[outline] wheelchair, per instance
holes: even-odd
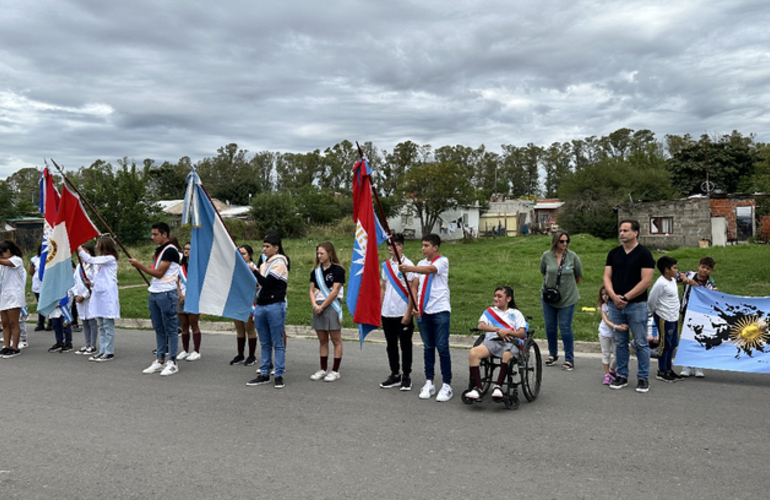
[[[528,402],[534,401],[540,393],[542,377],[542,359],[540,349],[534,338],[534,330],[529,327],[529,321],[532,317],[527,317],[527,326],[526,337],[519,344],[519,353],[511,358],[508,362],[508,370],[506,378],[501,387],[503,394],[503,398],[493,398],[494,402],[503,403],[507,409],[512,410],[518,409],[520,405],[519,388]],[[481,397],[477,400],[469,398],[465,395],[475,388],[474,379],[470,377],[468,389],[462,393],[462,401],[467,404],[481,402],[488,393],[496,381],[495,372],[502,365],[502,358],[490,357],[480,360],[479,368],[481,373],[482,385]],[[481,345],[485,337],[483,332],[474,343],[473,347]],[[505,340],[497,338],[492,340],[502,342]],[[471,332],[481,331],[474,327]]]

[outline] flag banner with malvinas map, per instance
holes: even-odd
[[[741,297],[693,286],[682,328],[681,337],[674,364],[680,366],[690,366],[711,369],[761,373],[770,373],[770,297]]]

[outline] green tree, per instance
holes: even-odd
[[[717,188],[728,194],[750,190],[756,162],[759,160],[752,136],[743,136],[736,131],[729,135],[725,135],[713,139],[704,134],[698,142],[684,146],[668,160],[667,164],[675,187],[684,195],[703,194],[701,184],[708,178]]]
[[[186,191],[186,178],[190,171],[190,161],[189,157],[182,157],[176,165],[167,161],[160,165],[154,165],[154,162],[145,160],[145,166],[143,174],[146,179],[148,196],[157,200],[167,200],[182,199]]]
[[[259,234],[264,234],[269,231],[277,231],[283,237],[300,237],[304,232],[305,227],[294,200],[292,194],[288,192],[280,192],[278,193],[261,193],[252,198],[251,215],[259,229]]]
[[[276,164],[277,183],[279,191],[285,191],[296,195],[306,186],[310,186],[317,185],[320,176],[324,171],[324,161],[322,156],[320,150],[316,149],[315,151],[303,154],[289,153],[283,154]]]
[[[10,175],[6,180],[7,187],[13,192],[16,200],[27,200],[34,204],[39,204],[40,194],[39,181],[43,170],[31,167],[27,167],[19,170]],[[56,174],[54,178],[56,184],[61,183],[61,178]],[[52,172],[56,172],[54,168]]]
[[[305,222],[309,224],[325,224],[333,222],[341,218],[340,206],[331,192],[325,191],[326,192],[318,191],[311,186],[307,186],[300,191],[295,202],[297,211]]]
[[[670,174],[666,169],[662,157],[650,157],[636,153],[631,155],[625,160],[610,158],[567,175],[558,192],[559,198],[565,202],[560,211],[558,219],[559,225],[572,233],[588,233],[601,238],[615,238],[617,231],[617,216],[614,210],[615,206],[633,201],[651,201],[674,198],[679,194],[671,187]]]
[[[449,160],[448,162],[426,162],[412,167],[405,175],[402,189],[405,197],[411,207],[420,218],[423,235],[431,232],[441,213],[473,202],[475,193],[472,185],[468,182],[466,168]]]
[[[138,168],[135,163],[129,163],[126,157],[118,161],[118,167],[114,168],[111,164],[100,160],[95,161],[89,168],[81,168],[70,180],[81,185],[79,188],[84,197],[98,210],[99,214],[124,243],[129,244],[142,240],[147,236],[152,218],[158,215],[157,208],[148,197],[146,191],[146,178],[142,176],[143,169]],[[96,226],[100,227],[99,222],[95,220]]]
[[[571,144],[567,142],[563,143],[554,142],[549,148],[542,150],[542,161],[546,175],[545,185],[546,197],[550,198],[556,196],[559,186],[567,175],[571,170]]]
[[[322,190],[330,190],[338,192],[351,191],[352,171],[354,165],[359,159],[359,154],[356,147],[350,142],[345,140],[330,148],[326,148],[324,152],[324,161],[325,169],[319,176],[319,184]]]
[[[8,180],[4,181],[0,181],[0,221],[3,221],[9,218],[13,218],[17,216],[17,210],[16,205],[14,202],[14,193],[8,184]]]

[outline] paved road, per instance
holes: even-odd
[[[340,382],[311,382],[308,377],[317,366],[317,346],[312,340],[290,339],[285,389],[277,390],[270,386],[246,387],[255,370],[227,364],[235,349],[235,336],[204,334],[202,361],[182,364],[178,374],[168,378],[140,373],[152,361],[153,332],[118,330],[116,362],[95,365],[74,354],[48,354],[45,349],[54,342],[50,332],[30,332],[31,347],[16,359],[0,360],[0,416],[3,430],[0,458],[0,499],[160,498],[339,499],[352,498],[533,498],[650,499],[766,498],[770,485],[765,468],[770,457],[765,430],[770,408],[770,377],[711,371],[704,380],[689,380],[671,385],[654,380],[649,394],[639,394],[628,388],[614,392],[601,385],[601,361],[591,354],[578,357],[575,372],[546,367],[541,398],[512,412],[489,402],[466,407],[458,396],[447,404],[418,400],[416,389],[408,393],[377,388],[388,372],[383,345],[346,343]],[[457,393],[467,381],[467,350],[453,350]],[[416,385],[423,383],[421,355],[418,350]]]

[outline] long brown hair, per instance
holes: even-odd
[[[110,255],[114,256],[117,261],[119,257],[116,245],[112,238],[109,236],[102,236],[97,243],[96,248],[100,255]]]
[[[604,303],[604,301],[602,297],[602,293],[606,291],[606,287],[603,285],[600,286],[597,302],[596,305],[597,308],[601,308],[601,307]]]
[[[333,245],[330,241],[326,241],[319,244],[316,248],[317,251],[319,247],[322,248],[328,253],[330,260],[331,264],[335,264],[339,265],[340,263]],[[316,251],[315,267],[313,267],[317,268],[321,265]]]

